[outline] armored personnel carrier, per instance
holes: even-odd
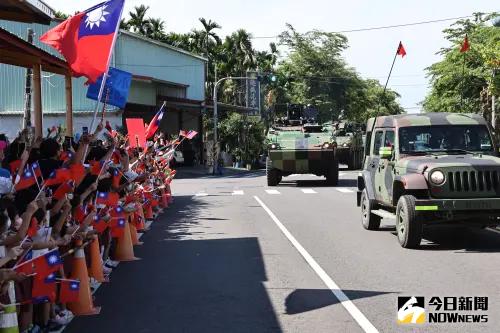
[[[363,170],[358,179],[358,191],[357,202],[361,209],[361,220],[364,228],[370,230],[378,230],[382,218],[395,219],[398,239],[401,246],[407,248],[419,247],[422,237],[424,228],[435,226],[446,227],[461,225],[480,228],[500,226],[500,159],[488,123],[478,114],[428,113],[425,114],[386,116],[370,119],[367,124],[366,157]]]
[[[279,184],[283,177],[293,174],[314,174],[318,176],[325,176],[326,180],[329,185],[337,185],[338,181],[338,162],[336,154],[336,146],[333,139],[331,129],[317,123],[317,111],[310,106],[306,107],[302,105],[289,105],[287,108],[287,116],[277,119],[271,128],[268,134],[268,156],[266,160],[266,168],[267,182],[268,186],[275,186]]]
[[[337,155],[339,163],[347,165],[350,170],[362,169],[364,154],[363,133],[361,125],[352,122],[344,121],[339,121],[332,124],[333,135],[335,139],[335,143],[337,144]]]

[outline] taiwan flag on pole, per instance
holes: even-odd
[[[37,274],[37,278],[45,277],[54,272],[58,271],[62,266],[62,261],[58,249],[55,249],[50,251],[45,254],[33,259],[33,262],[35,267],[35,271]]]
[[[152,120],[146,130],[146,139],[149,139],[154,136],[154,135],[158,129],[164,114],[164,110],[165,102]]]
[[[111,0],[99,4],[87,10],[74,15],[41,36],[40,41],[51,46],[57,50],[63,55],[70,66],[74,76],[85,76],[90,83],[94,83],[103,73],[107,72],[109,63],[110,56],[115,38],[119,25],[124,4],[124,0]]]

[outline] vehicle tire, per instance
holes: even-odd
[[[339,171],[338,162],[336,159],[333,164],[328,167],[326,174],[326,183],[331,186],[336,186],[338,185]]]
[[[368,199],[368,194],[366,188],[362,191],[361,200],[362,226],[367,230],[378,230],[380,226],[381,221],[381,217],[370,212],[376,208],[376,205],[373,200]]]
[[[404,195],[399,198],[396,210],[396,229],[399,242],[403,248],[415,248],[419,246],[423,235],[423,228],[420,215],[415,210],[415,197],[411,195]]]
[[[355,168],[355,161],[356,155],[355,151],[351,150],[348,154],[348,160],[347,162],[348,170],[354,170]]]
[[[282,181],[282,177],[283,177],[281,173],[279,171],[278,174],[278,184]]]
[[[267,185],[270,186],[277,186],[279,182],[279,173],[277,169],[272,169],[266,168]]]

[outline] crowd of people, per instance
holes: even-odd
[[[148,223],[171,202],[170,183],[176,172],[169,168],[169,162],[180,140],[169,141],[161,134],[156,135],[143,147],[138,147],[127,138],[101,123],[93,134],[82,134],[77,141],[69,137],[62,137],[58,131],[52,131],[44,138],[31,138],[28,131],[23,131],[12,141],[0,133],[0,331],[18,332],[47,332],[57,330],[69,322],[73,316],[89,310],[81,303],[91,293],[92,282],[103,280],[121,260],[131,260],[127,257],[126,241],[137,240],[137,232],[146,231]],[[89,273],[82,277],[81,269],[74,264],[83,255]]]

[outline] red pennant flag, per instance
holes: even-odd
[[[401,41],[400,41],[397,51],[397,55],[401,55],[403,57],[407,54],[403,45]]]
[[[460,51],[462,53],[469,51],[470,47],[470,44],[469,43],[467,33],[462,44]]]
[[[110,0],[102,3],[86,11],[76,14],[50,30],[41,37],[40,41],[51,46],[60,52],[65,58],[71,68],[74,76],[83,76],[87,77],[90,83],[94,83],[108,68],[108,61],[117,25],[119,24],[124,0]]]
[[[61,280],[59,297],[59,301],[60,303],[64,303],[77,302],[79,299],[80,281],[76,280]]]

